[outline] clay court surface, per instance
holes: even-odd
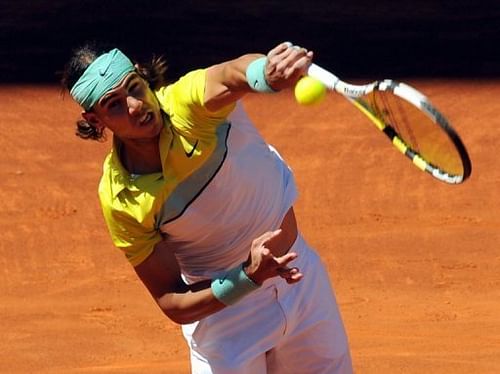
[[[266,139],[278,148],[294,170],[301,194],[296,207],[299,225],[309,242],[318,249],[329,269],[350,341],[356,373],[500,373],[500,208],[498,147],[500,136],[500,81],[412,81],[413,85],[423,90],[448,116],[468,146],[473,163],[473,177],[462,186],[448,186],[417,170],[355,109],[343,99],[335,95],[314,108],[297,107],[289,94],[247,97],[245,103]],[[131,268],[111,243],[100,212],[96,192],[102,161],[111,143],[84,142],[73,135],[73,125],[80,111],[68,97],[62,100],[58,87],[0,86],[0,150],[0,194],[0,373],[189,373],[188,351],[178,327],[164,317]]]

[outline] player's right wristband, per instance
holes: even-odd
[[[254,91],[266,93],[271,93],[276,92],[268,83],[265,77],[265,68],[267,60],[267,57],[260,57],[249,64],[246,70],[246,78],[249,85]]]
[[[213,295],[225,305],[231,305],[261,286],[251,280],[247,275],[243,269],[243,263],[237,267],[229,271],[219,278],[212,280],[211,287]]]

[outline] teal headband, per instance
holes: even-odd
[[[119,50],[115,48],[107,53],[103,54],[90,64],[72,88],[70,92],[75,101],[79,103],[86,111],[94,106],[104,94],[115,87],[126,75],[134,70],[134,66],[127,56],[126,56]]]

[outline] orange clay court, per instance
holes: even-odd
[[[309,108],[297,106],[290,92],[267,97],[251,95],[244,102],[266,139],[278,148],[295,172],[301,193],[296,208],[299,225],[310,243],[319,250],[330,271],[350,341],[356,373],[500,373],[500,167],[497,155],[500,136],[500,81],[413,81],[408,82],[424,92],[449,117],[468,148],[473,164],[473,177],[461,186],[450,186],[437,181],[420,171],[396,151],[371,123],[342,97],[332,94],[321,104]],[[164,317],[121,253],[112,246],[99,208],[96,190],[103,158],[111,145],[82,141],[72,134],[79,110],[67,96],[62,100],[58,86],[1,86],[0,91],[1,130],[0,271],[0,373],[189,373],[188,352],[179,328]]]

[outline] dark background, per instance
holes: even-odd
[[[353,0],[321,1],[213,1],[89,0],[13,1],[0,0],[0,82],[58,82],[57,71],[62,70],[74,47],[90,40],[110,43],[119,47],[136,60],[149,60],[152,54],[165,54],[168,60],[172,79],[192,68],[205,66],[249,52],[266,52],[278,42],[289,40],[315,51],[316,62],[326,67],[342,77],[364,77],[373,79],[422,76],[457,77],[485,77],[500,76],[500,1],[417,1],[401,0],[357,1]]]

